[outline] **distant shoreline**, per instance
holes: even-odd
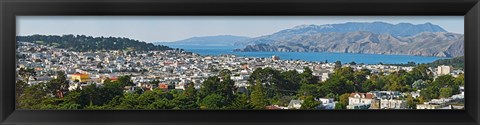
[[[185,45],[166,45],[172,48],[176,48],[183,49],[186,51],[195,53],[199,54],[203,56],[209,56],[207,55],[215,56],[219,55],[230,54],[238,56],[248,57],[267,58],[271,58],[271,56],[275,55],[279,56],[281,60],[299,60],[319,62],[323,62],[327,61],[330,62],[334,62],[338,60],[344,63],[349,63],[353,61],[356,63],[373,64],[377,64],[381,63],[386,64],[406,64],[409,62],[414,62],[418,64],[423,63],[430,63],[437,60],[442,59],[450,59],[453,57],[440,57],[426,56],[404,55],[398,55],[376,54],[348,53],[322,52],[234,52],[233,49],[239,46],[207,46]]]

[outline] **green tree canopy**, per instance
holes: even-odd
[[[266,103],[268,103],[266,95],[265,90],[262,84],[258,79],[255,85],[254,83],[253,91],[251,95],[251,102],[254,107],[254,109],[264,109],[268,104]]]
[[[313,96],[307,96],[304,100],[304,101],[301,106],[301,109],[317,109],[317,108],[320,104],[320,102],[316,101]]]

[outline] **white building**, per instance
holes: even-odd
[[[371,104],[375,102],[375,97],[373,93],[351,93],[351,94],[349,98],[349,105],[347,105],[347,109],[367,109],[369,108]]]
[[[321,77],[320,75],[321,79],[321,82],[323,82],[327,80],[328,78],[329,80],[329,74],[327,73],[322,73]]]
[[[321,106],[318,108],[325,109],[334,109],[336,104],[336,101],[335,103],[333,98],[320,98],[316,100],[322,103],[318,106]]]
[[[417,104],[416,109],[438,109],[442,107],[440,105],[430,104]]]
[[[389,99],[382,99],[380,102],[380,108],[383,109],[405,109],[409,108],[407,106],[407,102],[403,100]]]
[[[452,66],[448,66],[443,65],[439,66],[437,68],[437,74],[438,76],[442,75],[446,75],[451,73],[453,71],[453,67]]]
[[[300,109],[303,102],[303,100],[291,100],[288,106],[288,109]]]

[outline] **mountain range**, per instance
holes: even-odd
[[[250,38],[248,37],[241,36],[225,35],[220,35],[216,36],[212,36],[194,37],[182,40],[171,42],[157,42],[153,44],[160,45],[192,45],[211,46],[233,46],[235,42],[242,41]]]
[[[441,27],[431,23],[418,24],[404,23],[393,24],[382,22],[347,22],[347,23],[315,25],[299,25],[292,28],[283,30],[266,35],[252,38],[242,36],[224,35],[212,36],[192,37],[187,39],[171,42],[156,42],[155,45],[185,45],[208,46],[236,46],[242,49],[236,49],[233,51],[244,52],[259,52],[263,51],[278,52],[328,52],[351,53],[380,54],[410,55],[423,56],[452,57],[462,56],[464,53],[464,39],[463,34],[450,33]]]
[[[248,45],[242,49],[236,49],[235,51],[249,52],[256,51],[267,51],[290,52],[327,52],[350,53],[381,54],[406,55],[428,56],[447,57],[453,57],[462,56],[464,48],[463,43],[464,39],[463,35],[445,32],[422,32],[417,35],[408,37],[395,37],[389,34],[377,34],[366,31],[355,31],[357,32],[339,33],[320,33],[309,35],[303,35],[287,38],[276,40],[272,43],[267,44],[263,43],[252,45]]]
[[[453,57],[462,56],[464,52],[464,39],[463,34],[450,33],[439,26],[429,23],[415,25],[408,23],[391,24],[382,22],[361,23],[357,22],[348,22],[350,23],[336,24],[314,25],[304,25],[296,26],[290,29],[286,29],[272,34],[244,40],[235,43],[236,46],[245,46],[245,48],[233,50],[242,52],[263,51],[298,52],[329,52],[352,53],[383,54],[408,55],[447,57]]]
[[[347,23],[338,24],[310,25],[302,25],[296,26],[290,29],[286,29],[272,34],[250,39],[236,43],[236,45],[243,46],[256,44],[261,43],[269,43],[279,39],[283,39],[292,37],[300,35],[305,35],[321,33],[329,33],[331,32],[342,33],[360,31],[367,31],[378,34],[389,34],[396,37],[401,37],[412,36],[422,32],[448,32],[439,26],[429,23],[415,25],[410,23],[391,24],[383,22],[373,22],[369,23],[359,22],[349,22]]]

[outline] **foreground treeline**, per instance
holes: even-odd
[[[421,90],[420,97],[414,100],[411,96],[406,97],[409,107],[414,108],[415,104],[437,98],[449,97],[455,94],[459,93],[458,88],[464,85],[464,75],[455,78],[449,75],[438,76],[434,81],[432,74],[426,65],[419,65],[409,72],[402,70],[389,74],[381,73],[372,75],[370,70],[365,69],[356,71],[349,67],[337,67],[328,80],[321,82],[314,76],[309,68],[304,68],[304,72],[300,73],[294,70],[282,72],[271,68],[256,69],[251,75],[248,81],[249,87],[244,91],[238,91],[239,89],[234,86],[234,81],[230,79],[231,72],[227,70],[220,70],[218,77],[210,77],[203,82],[201,88],[196,90],[192,83],[188,84],[185,90],[179,90],[171,89],[167,91],[160,89],[155,89],[151,91],[136,90],[138,91],[128,93],[124,92],[124,87],[134,85],[129,76],[120,76],[117,81],[106,80],[103,85],[99,86],[92,84],[86,87],[72,91],[68,91],[69,82],[64,74],[60,72],[57,74],[57,78],[45,83],[29,86],[25,82],[29,76],[35,75],[33,70],[25,69],[21,69],[18,74],[23,79],[17,80],[16,87],[17,107],[20,109],[264,109],[269,105],[274,105],[287,106],[291,99],[299,99],[303,100],[302,109],[317,109],[319,104],[314,98],[326,97],[327,98],[333,98],[338,101],[335,109],[344,109],[348,103],[348,98],[351,92],[365,92],[383,90],[409,92]],[[158,82],[153,82],[150,84],[158,84]]]

